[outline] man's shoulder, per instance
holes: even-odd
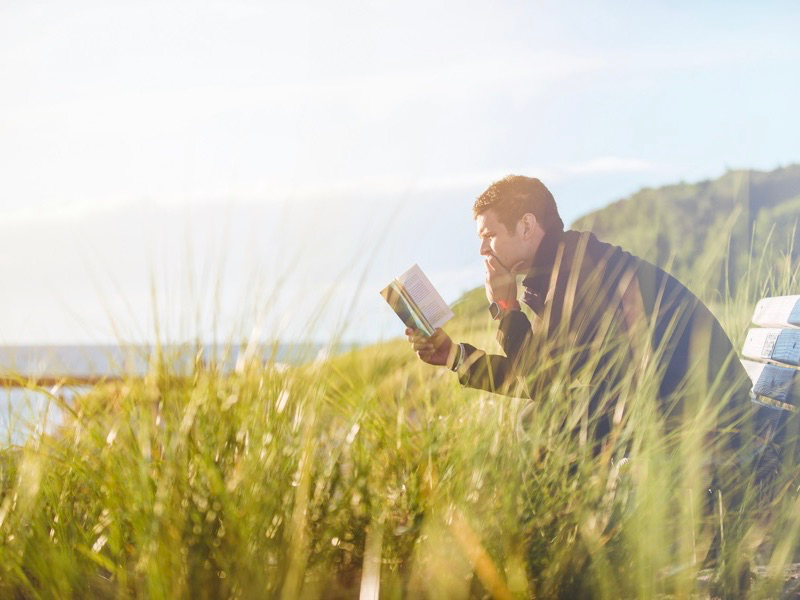
[[[565,230],[561,238],[566,247],[577,247],[582,245],[588,248],[614,248],[625,251],[621,247],[602,240],[592,231],[584,230]]]
[[[627,264],[634,267],[638,283],[643,292],[647,289],[652,290],[652,302],[656,302],[655,295],[659,295],[684,303],[688,301],[701,304],[695,295],[684,283],[662,268],[616,245],[600,240],[594,233],[586,231],[567,231],[564,240],[570,248],[578,248],[583,244],[586,248],[587,255],[596,258],[607,257],[609,265]]]
[[[587,258],[594,262],[605,262],[619,260],[634,260],[638,262],[646,263],[643,259],[634,255],[620,246],[599,239],[592,231],[566,230],[562,237],[565,257],[576,257]]]
[[[621,276],[623,271],[633,268],[641,283],[647,282],[654,286],[666,287],[684,294],[694,295],[682,282],[660,267],[634,254],[622,247],[599,239],[593,232],[570,230],[564,232],[563,238],[565,258],[574,261],[576,256],[582,253],[585,259],[583,264],[590,269],[599,267],[604,269],[607,273],[615,273]]]

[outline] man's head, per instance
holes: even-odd
[[[539,179],[510,175],[494,183],[477,198],[473,206],[473,216],[476,220],[481,243],[480,251],[483,256],[494,255],[508,269],[520,262],[530,263],[545,232],[556,231],[563,231],[563,223],[559,215],[553,196]]]

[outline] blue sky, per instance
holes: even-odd
[[[219,334],[325,338],[349,315],[348,339],[373,339],[400,333],[375,290],[417,261],[450,302],[482,280],[470,207],[473,199],[493,180],[511,172],[541,177],[554,193],[566,222],[646,186],[716,177],[729,168],[769,169],[800,161],[800,42],[800,9],[793,3],[593,2],[208,2],[11,1],[0,4],[0,263],[5,284],[0,292],[0,343],[139,340],[153,336],[155,311],[172,337]]]

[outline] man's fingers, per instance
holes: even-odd
[[[434,345],[437,345],[443,341],[447,338],[447,335],[442,328],[437,328],[432,336],[429,338]]]
[[[406,328],[405,333],[408,341],[412,343],[419,341],[419,340],[428,339],[422,332],[414,328]]]
[[[488,271],[495,273],[505,274],[511,272],[496,256],[492,255],[487,255],[485,260]],[[524,265],[524,261],[519,261],[522,262]],[[521,263],[516,263],[515,265]]]
[[[515,275],[519,273],[524,266],[525,266],[526,262],[525,260],[520,260],[511,267],[510,272],[511,274]]]
[[[437,328],[431,336],[427,336],[417,329],[411,328],[406,328],[406,336],[418,358],[427,363],[439,365],[444,364],[438,356],[444,344],[450,341],[449,337],[442,328]]]
[[[420,351],[416,353],[418,357],[426,363],[433,364],[431,361],[433,361],[436,354],[434,351]]]

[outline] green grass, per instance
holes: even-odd
[[[177,377],[170,356],[156,362],[147,377],[101,386],[64,407],[65,421],[54,435],[31,434],[23,445],[3,450],[0,469],[0,598],[171,598],[354,597],[378,572],[381,597],[576,597],[582,593],[602,598],[704,595],[710,589],[700,576],[705,548],[723,524],[723,559],[712,575],[721,591],[734,591],[739,565],[748,560],[775,569],[793,560],[800,534],[800,514],[790,460],[767,501],[743,481],[745,501],[736,507],[715,496],[706,508],[699,441],[707,425],[699,418],[668,439],[661,432],[652,377],[630,378],[623,393],[629,407],[607,452],[595,456],[564,424],[578,424],[586,412],[586,391],[549,368],[541,402],[527,432],[517,424],[525,401],[461,388],[451,373],[419,363],[405,342],[398,340],[289,369],[253,362],[228,375],[198,362],[188,377]],[[713,308],[738,346],[755,302],[761,295],[798,292],[797,273],[787,261],[773,268],[757,264],[735,298],[714,299]],[[492,350],[493,334],[480,289],[461,300],[450,334]],[[776,595],[784,583],[779,577],[758,580],[752,596]],[[622,453],[631,460],[620,469]]]

